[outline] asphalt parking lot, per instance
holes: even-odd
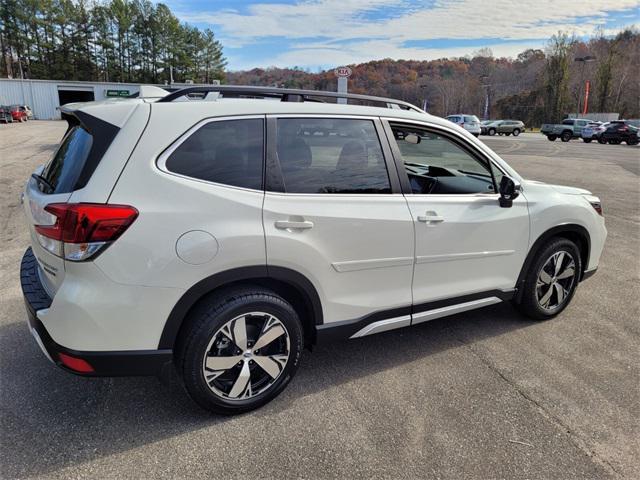
[[[23,183],[37,165],[46,161],[65,130],[64,122],[33,122],[0,126],[0,211],[2,251],[0,255],[0,433],[0,477],[5,478],[333,478],[640,478],[640,324],[640,147],[550,142],[539,134],[526,133],[518,137],[480,137],[527,178],[587,188],[603,199],[609,236],[598,274],[581,285],[571,305],[559,318],[537,324],[518,315],[507,303],[401,330],[317,348],[304,356],[296,378],[279,398],[258,411],[234,418],[211,416],[189,401],[174,377],[158,378],[85,379],[70,375],[49,364],[29,335],[19,282],[19,261],[29,242],[18,197]]]

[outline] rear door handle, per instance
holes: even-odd
[[[444,222],[444,218],[438,215],[434,212],[428,212],[424,215],[420,215],[417,217],[417,221],[429,224],[435,224]]]
[[[279,229],[288,230],[304,230],[313,228],[314,223],[310,221],[292,221],[280,220],[275,222],[275,227]]]

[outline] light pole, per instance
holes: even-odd
[[[421,108],[426,111],[427,111],[427,101],[426,94],[427,96],[426,90],[428,86],[429,85],[422,83],[424,84],[418,84],[418,87],[420,91],[422,99],[422,104]]]
[[[486,83],[489,78],[489,75],[482,75],[479,80],[483,81],[482,86],[485,90],[485,100],[483,114],[483,120],[488,120],[489,118],[490,97],[489,92],[490,84]]]
[[[580,81],[578,91],[577,105],[577,109],[576,118],[579,118],[581,109],[580,110],[580,106],[582,95],[582,91],[584,80],[584,74],[585,64],[588,62],[592,62],[596,60],[596,57],[591,55],[585,55],[587,56],[573,58],[575,62],[581,62],[582,64],[580,71]]]

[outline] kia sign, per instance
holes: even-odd
[[[338,77],[345,77],[347,78],[351,76],[352,72],[352,70],[348,67],[339,67],[334,70],[335,75]]]

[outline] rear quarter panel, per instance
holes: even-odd
[[[109,198],[110,203],[131,205],[139,210],[139,216],[130,228],[96,260],[96,265],[113,281],[135,285],[182,288],[187,289],[202,279],[219,272],[237,267],[266,265],[265,242],[262,218],[263,192],[259,191],[225,186],[182,177],[161,171],[155,161],[169,145],[200,120],[200,116],[177,117],[171,108],[158,108],[151,116],[148,127],[141,139]],[[206,247],[212,259],[197,265],[187,263],[179,258],[176,251],[177,240],[184,234],[196,230],[208,232],[216,240]]]

